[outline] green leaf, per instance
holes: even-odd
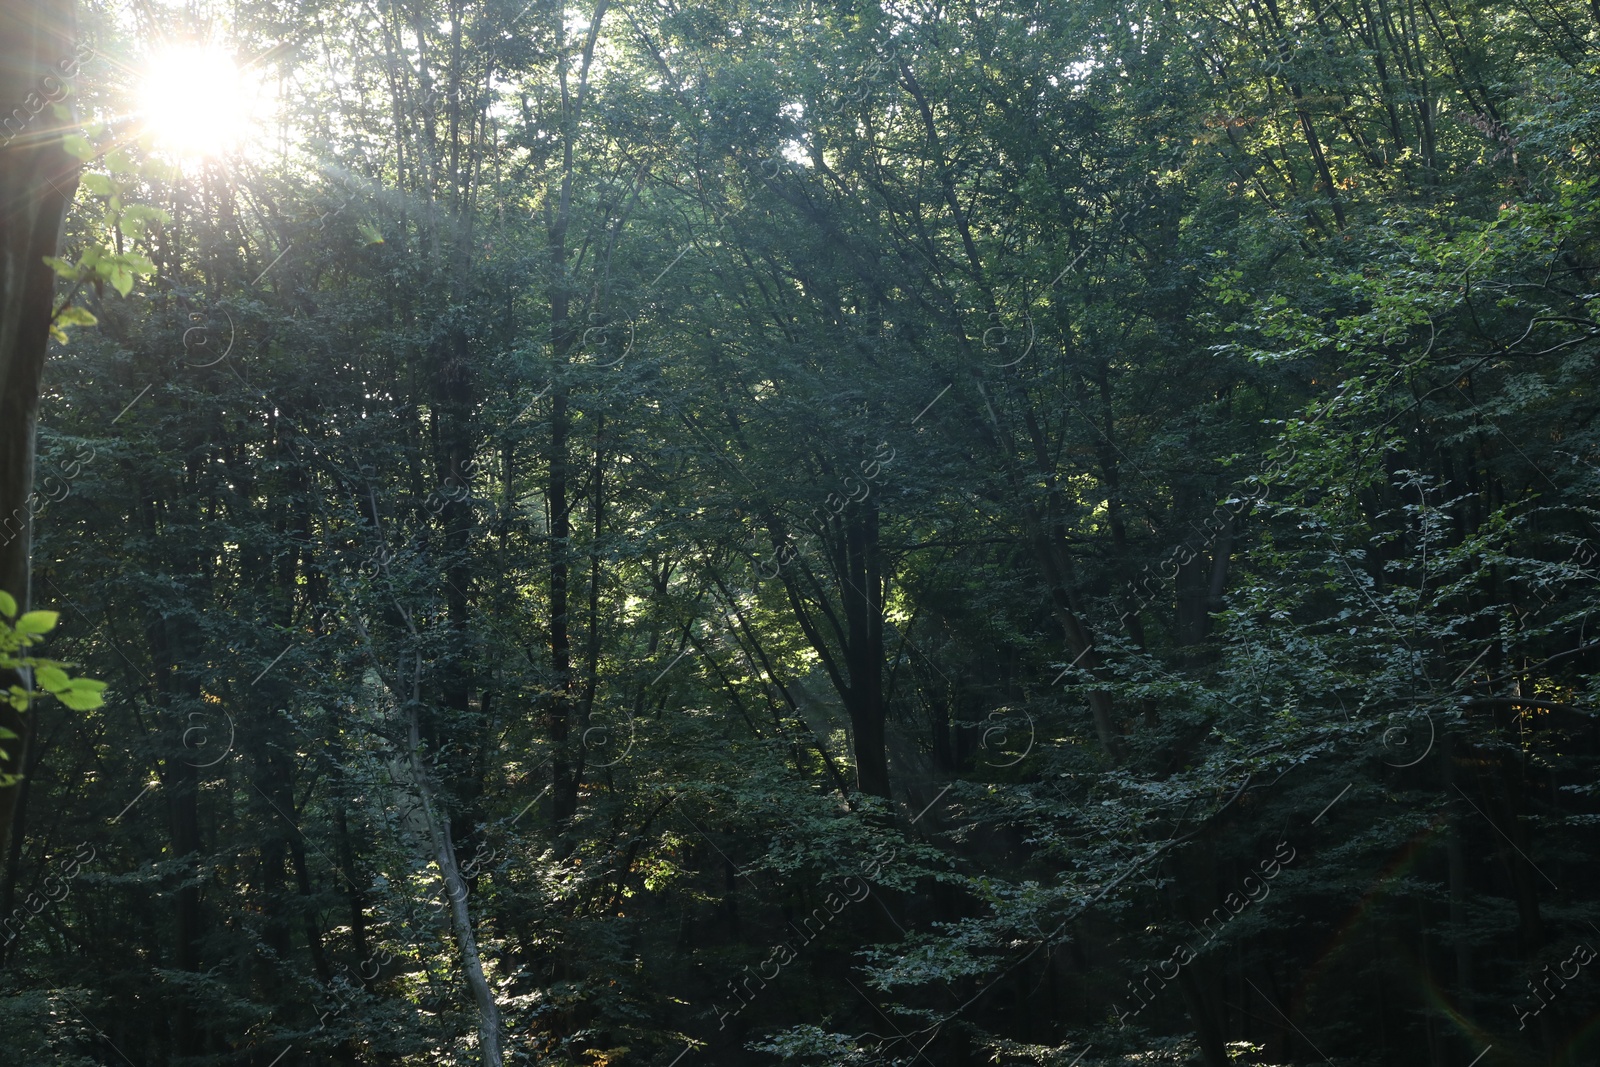
[[[12,595],[0,589],[0,614],[7,618],[14,618],[18,609],[18,605]]]
[[[80,179],[82,185],[94,195],[108,197],[112,196],[115,191],[115,187],[109,177],[103,174],[91,172],[84,172]]]
[[[85,711],[92,710],[103,706],[104,700],[100,694],[76,689],[60,691],[54,695],[64,705],[72,710]]]
[[[79,271],[77,266],[65,258],[50,256],[44,256],[43,261],[55,271],[58,276],[74,280],[78,278]]]
[[[131,253],[124,253],[118,257],[120,263],[136,275],[152,276],[157,273],[157,268],[149,258],[143,255],[129,252]],[[161,212],[163,217],[168,217],[165,212]]]
[[[132,289],[135,275],[152,275],[156,273],[155,265],[146,257],[135,253],[108,255],[101,249],[96,260],[99,271],[122,296],[127,296]],[[85,250],[84,261],[88,261],[91,249]]]
[[[66,134],[62,139],[61,144],[64,151],[78,159],[86,161],[93,158],[96,154],[94,147],[85,137],[79,134]]]
[[[72,681],[64,671],[57,667],[47,667],[39,667],[35,673],[35,678],[40,686],[52,692],[58,692],[72,687]]]
[[[15,628],[18,633],[31,634],[44,634],[50,632],[56,625],[59,618],[59,613],[52,611],[31,611],[24,614],[17,621]]]
[[[170,222],[170,215],[162,209],[152,206],[135,204],[127,208],[122,212],[117,224],[119,229],[125,234],[137,237],[144,237],[152,226],[159,227]]]
[[[56,323],[61,326],[74,325],[82,325],[86,326],[95,325],[98,321],[96,317],[86,309],[75,305],[66,305],[58,311],[55,318]]]

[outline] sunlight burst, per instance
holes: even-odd
[[[181,45],[169,49],[152,58],[146,70],[140,110],[144,126],[160,147],[184,158],[216,157],[234,152],[246,142],[258,117],[264,86],[245,75],[226,51],[213,45]]]

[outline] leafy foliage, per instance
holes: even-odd
[[[1302,1064],[1591,1063],[1592,976],[1561,971],[1593,922],[1596,809],[1597,260],[1595,15],[1584,4],[1276,3],[665,4],[573,10],[545,3],[306,9],[301,37],[268,8],[240,8],[232,32],[291,91],[283,126],[317,136],[179,170],[113,133],[128,104],[115,83],[85,84],[87,174],[56,269],[63,289],[39,450],[42,475],[69,487],[40,515],[37,588],[85,619],[72,654],[109,689],[26,654],[55,616],[7,612],[0,651],[66,708],[32,708],[49,743],[4,883],[3,1001],[16,1063],[615,1064]],[[64,876],[59,843],[82,839],[96,858]],[[120,23],[89,12],[110,49]]]

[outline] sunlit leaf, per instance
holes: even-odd
[[[18,619],[15,626],[17,632],[25,634],[44,634],[50,632],[57,624],[59,617],[58,611],[28,611]]]

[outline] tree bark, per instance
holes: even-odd
[[[0,587],[27,609],[30,589],[35,423],[56,278],[42,258],[56,253],[64,219],[77,185],[77,162],[63,150],[62,126],[51,101],[60,100],[69,71],[74,69],[75,4],[70,0],[0,0],[0,167]],[[17,775],[24,766],[32,722],[6,705],[0,705],[0,725],[19,735],[7,745],[0,772]],[[8,844],[18,793],[16,786],[0,790],[0,855]],[[0,689],[21,679],[0,677]]]
[[[877,500],[869,496],[849,518],[844,535],[845,584],[842,589],[848,643],[843,651],[850,683],[844,697],[851,718],[858,789],[865,794],[887,798],[891,795],[886,750],[886,710],[882,682],[884,654],[883,621],[883,581],[879,537]]]
[[[477,1008],[480,1050],[484,1067],[502,1067],[501,1035],[502,1025],[498,1006],[485,974],[467,902],[467,888],[458,863],[448,815],[437,802],[430,777],[417,755],[421,745],[419,726],[418,703],[413,702],[409,724],[410,768],[437,865],[443,881],[462,962],[463,973]]]

